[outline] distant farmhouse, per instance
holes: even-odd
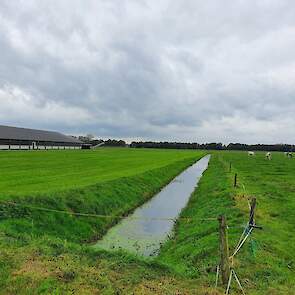
[[[14,127],[4,126],[0,125],[0,150],[17,150],[21,149],[30,150],[35,150],[58,149],[80,149],[82,146],[82,142],[74,137],[64,135],[60,133],[56,132]]]

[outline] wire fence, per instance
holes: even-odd
[[[84,217],[106,219],[122,219],[128,217],[128,219],[138,220],[153,221],[184,221],[189,222],[194,221],[207,222],[218,221],[219,217],[208,217],[200,218],[179,216],[181,217],[151,217],[128,215],[113,215],[90,213],[79,212],[75,212],[67,210],[60,210],[56,209],[37,206],[32,205],[24,203],[19,203],[10,201],[0,200],[0,204],[17,207],[25,208],[42,212],[54,213],[80,217]],[[251,203],[248,199],[248,204],[250,212],[249,216],[249,220],[247,224],[235,225],[230,226],[226,226],[226,230],[237,229],[244,229],[231,255],[228,255],[229,267],[229,275],[227,278],[225,293],[227,295],[229,294],[231,285],[233,279],[235,279],[242,293],[245,294],[245,292],[234,268],[234,259],[240,251],[253,232],[253,230],[257,228],[261,229],[261,227],[257,226],[255,222],[255,217],[256,199],[252,198]],[[216,272],[215,287],[218,287],[219,278],[224,270],[222,265],[218,264],[216,268]],[[237,187],[238,180],[237,173],[234,173],[234,187]],[[233,167],[231,163],[229,165],[229,173],[233,172]],[[242,187],[245,195],[246,193],[246,189],[244,184],[239,183]],[[0,212],[6,212],[0,209]],[[229,164],[225,162],[224,165]]]
[[[29,205],[29,204],[18,203],[7,201],[0,201],[0,203],[13,206],[18,207],[26,208],[39,211],[56,213],[76,216],[89,217],[97,218],[114,219],[122,219],[127,217],[126,215],[108,215],[89,213],[75,212],[64,210],[59,210],[55,209],[36,206]],[[149,217],[135,216],[129,215],[128,214],[128,218],[136,220],[159,221],[174,221],[179,220],[188,221],[188,222],[193,220],[204,221],[217,221],[217,217],[199,218],[198,219],[191,217]]]
[[[222,282],[226,285],[225,294],[227,295],[229,294],[233,278],[234,278],[242,294],[245,294],[245,292],[234,268],[234,259],[238,254],[255,229],[262,229],[262,226],[257,226],[255,220],[256,198],[252,196],[252,199],[247,198],[247,204],[249,208],[249,220],[247,224],[241,227],[244,228],[242,233],[231,255],[227,254],[228,252],[228,245],[226,245],[227,253],[222,253],[225,250],[220,247],[221,252],[221,260],[220,264],[216,268],[216,272],[215,287],[218,288],[219,277],[222,272]],[[238,173],[234,172],[234,179],[233,184],[234,188],[238,188],[238,183],[240,184],[242,188],[245,196],[246,194],[246,189],[244,184],[238,182]],[[228,165],[229,169],[229,173],[233,173],[233,167],[232,163],[228,163],[223,160],[224,165]],[[231,227],[226,226],[226,230],[234,228],[240,228],[242,225],[229,226]],[[224,256],[227,256],[224,261]]]

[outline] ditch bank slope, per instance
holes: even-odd
[[[94,241],[102,236],[106,231],[110,227],[119,221],[121,216],[125,216],[137,207],[149,199],[183,170],[201,158],[205,154],[197,152],[196,157],[182,160],[161,168],[150,170],[144,173],[129,177],[124,177],[117,179],[78,189],[69,190],[50,194],[46,194],[27,196],[14,196],[0,202],[0,230],[3,234],[14,238],[31,239],[32,236],[37,237],[45,235],[64,239],[70,242],[82,243]],[[101,215],[109,216],[106,218],[101,218],[90,216],[78,216],[74,213]],[[39,208],[46,208],[53,211],[38,210]]]

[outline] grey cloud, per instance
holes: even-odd
[[[0,123],[7,124],[25,125],[29,127],[57,129],[69,133],[94,133],[98,136],[161,140],[218,141],[270,142],[277,139],[288,141],[293,134],[295,103],[295,58],[293,50],[295,43],[295,4],[291,1],[197,1],[193,0],[181,1],[176,0],[122,1],[115,0],[103,1],[64,0],[60,1],[14,1],[2,0],[0,6],[0,111]],[[19,105],[26,109],[30,116],[21,112]],[[14,89],[12,94],[6,89]]]

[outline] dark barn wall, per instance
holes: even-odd
[[[68,149],[81,148],[82,142],[78,139],[74,137],[64,135],[58,132],[41,130],[32,129],[15,127],[7,126],[0,125],[0,149],[14,149]]]
[[[39,149],[79,149],[81,148],[81,144],[68,142],[67,143],[63,142],[52,142],[25,140],[14,140],[0,139],[0,149],[3,150],[13,150],[20,149],[24,150]]]

